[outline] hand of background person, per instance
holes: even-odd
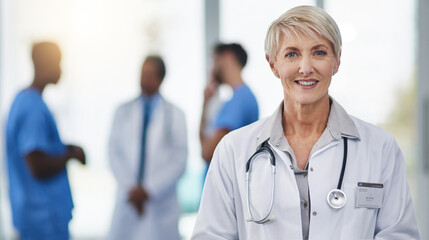
[[[142,186],[139,185],[131,189],[128,195],[129,198],[128,199],[130,203],[134,206],[140,216],[144,213],[144,206],[145,202],[149,199],[149,196],[147,192]]]
[[[68,152],[68,156],[69,154],[70,158],[74,158],[76,159],[84,165],[86,164],[86,157],[84,152],[82,148],[78,146],[73,145],[69,145],[67,146]]]
[[[214,78],[214,74],[211,75],[213,75],[212,77],[207,84],[204,90],[204,102],[206,102],[212,98],[216,92],[218,88],[219,85]]]

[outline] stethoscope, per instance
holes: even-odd
[[[250,217],[247,221],[250,222],[254,222],[259,224],[263,224],[270,221],[274,219],[273,215],[270,217],[272,210],[274,202],[275,186],[276,162],[275,156],[273,151],[269,145],[268,140],[270,139],[266,139],[260,146],[257,150],[249,159],[246,164],[246,177],[245,175],[246,183],[246,196],[247,206]],[[258,219],[255,218],[251,209],[250,194],[250,175],[252,167],[252,163],[255,158],[259,155],[264,154],[264,153],[268,154],[270,160],[272,172],[272,180],[271,197],[270,206],[268,212],[260,218]],[[344,144],[343,161],[340,175],[338,183],[337,188],[330,191],[327,196],[327,201],[330,206],[335,209],[340,209],[346,204],[347,200],[346,194],[341,190],[347,159],[347,138],[343,137]]]

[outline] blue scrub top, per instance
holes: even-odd
[[[6,128],[7,161],[8,165],[9,189],[10,201],[12,209],[13,225],[21,232],[32,232],[36,228],[52,226],[54,224],[68,223],[72,217],[71,212],[73,204],[66,170],[63,171],[47,179],[40,180],[33,177],[31,174],[24,158],[26,154],[36,150],[42,151],[51,155],[61,155],[65,153],[66,147],[61,141],[54,118],[42,98],[41,94],[37,89],[29,88],[18,93],[11,107],[8,118]]]
[[[258,120],[259,116],[259,110],[256,98],[253,93],[247,85],[242,84],[235,88],[233,93],[233,97],[222,106],[213,124],[213,128],[217,130],[222,129],[226,129],[232,131],[245,126],[254,122]],[[206,175],[209,168],[209,164],[208,163],[203,175],[203,186],[204,184]]]
[[[214,125],[215,129],[227,129],[231,131],[242,127],[254,122],[258,120],[259,114],[258,104],[254,95],[248,86],[243,84],[234,89],[234,93],[232,98],[223,105],[215,121]]]

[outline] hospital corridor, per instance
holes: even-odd
[[[285,229],[290,233],[298,225],[297,235],[288,235],[289,239],[320,239],[329,229],[322,226],[328,216],[336,226],[343,227],[336,239],[341,239],[353,225],[363,220],[369,235],[376,236],[382,227],[388,228],[388,218],[377,221],[377,216],[394,214],[382,206],[401,206],[402,228],[417,239],[429,240],[429,67],[429,2],[425,0],[398,1],[284,0],[249,1],[231,0],[126,0],[0,0],[0,240],[116,240],[123,239],[180,240],[233,239],[269,239]],[[323,128],[317,137],[305,142],[295,135],[299,119],[307,123],[314,118],[299,118],[289,112],[293,105],[298,113],[310,105],[323,106]],[[288,26],[280,20],[287,17],[298,22],[312,14],[329,18],[328,31],[320,30],[321,21],[312,24]],[[382,201],[382,196],[391,196],[390,202]],[[308,145],[307,155],[298,152]],[[311,114],[322,112],[313,107]]]

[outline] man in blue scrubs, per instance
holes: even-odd
[[[257,101],[253,93],[250,89],[244,82],[241,75],[244,68],[247,62],[247,53],[240,44],[234,43],[229,44],[219,43],[214,47],[214,64],[211,77],[204,91],[204,100],[200,128],[200,140],[202,151],[202,157],[208,163],[210,163],[214,150],[221,139],[229,132],[247,125],[258,120],[259,114]],[[220,109],[216,117],[210,122],[207,118],[208,104],[221,84],[225,84],[233,89],[233,95]],[[215,130],[210,134],[205,134],[206,125]]]
[[[49,42],[41,42],[33,45],[32,58],[34,65],[35,73],[32,85],[18,93],[10,109],[6,129],[7,160],[8,168],[10,202],[12,210],[13,224],[18,231],[22,240],[56,240],[69,239],[68,224],[72,217],[73,204],[66,169],[66,163],[73,157],[85,165],[85,154],[81,147],[70,145],[64,145],[61,140],[53,116],[42,98],[42,92],[48,84],[56,84],[60,78],[61,72],[60,64],[61,56],[60,50],[56,44]]]

